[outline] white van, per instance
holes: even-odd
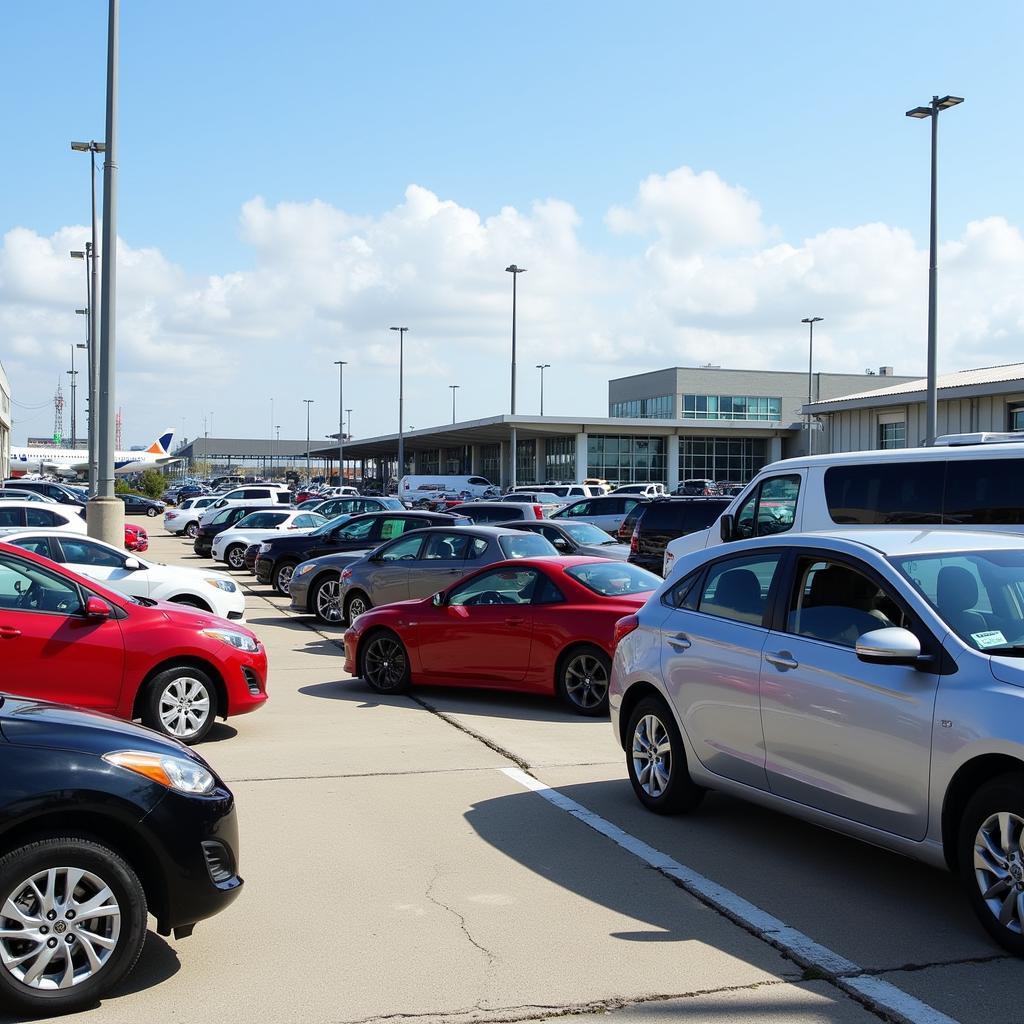
[[[466,491],[470,496],[478,498],[492,495],[497,496],[499,491],[490,481],[481,476],[435,475],[407,475],[401,478],[398,489],[398,496],[401,500],[410,502],[429,497],[438,497],[444,494],[461,494]]]
[[[709,528],[671,541],[665,552],[664,571],[666,579],[679,556],[728,541],[791,531],[805,532],[885,526],[963,527],[1024,534],[1024,444],[1019,435],[971,435],[942,436],[929,448],[866,451],[781,460],[762,469]]]
[[[247,485],[229,491],[217,497],[217,500],[210,505],[210,510],[219,510],[230,505],[236,505],[253,503],[258,504],[265,503],[285,506],[290,505],[293,497],[293,492],[283,487],[263,485]]]
[[[597,496],[603,492],[596,488],[581,484],[553,484],[544,486],[536,485],[524,485],[515,487],[512,492],[543,492],[563,499],[570,500],[580,498]]]

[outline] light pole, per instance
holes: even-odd
[[[809,358],[808,381],[808,406],[813,402],[813,331],[815,322],[821,322],[824,318],[815,316],[816,317],[802,318],[801,323],[807,324],[809,328]],[[807,420],[807,433],[808,455],[813,454],[812,424],[812,414],[808,409]]]
[[[536,368],[538,368],[540,372],[540,415],[543,416],[544,412],[544,373],[545,369],[550,368],[550,364],[536,364]]]
[[[338,444],[338,464],[339,486],[344,484],[343,464],[344,442],[344,417],[343,394],[343,370],[345,365],[347,365],[347,361],[335,361],[335,365],[339,365],[339,421]]]
[[[276,458],[280,458],[280,448],[279,444],[280,438],[280,425],[275,425],[276,437]]]
[[[452,393],[452,423],[456,423],[456,395],[457,391],[460,387],[460,385],[448,385]]]
[[[350,408],[345,410],[347,418],[347,434],[350,439],[352,437],[351,422],[351,414],[353,410]]]
[[[76,431],[77,427],[76,418],[76,380],[78,373],[75,369],[75,351],[76,345],[71,345],[71,369],[67,371],[71,379],[70,389],[71,397],[71,449],[74,450],[77,446],[77,436]]]
[[[930,199],[930,243],[929,266],[926,411],[926,445],[933,445],[937,430],[937,353],[936,330],[937,308],[937,129],[939,112],[962,103],[964,98],[947,95],[943,97],[933,96],[930,106],[920,106],[906,112],[906,116],[918,119],[931,118],[931,176]]]
[[[404,335],[409,329],[405,327],[391,327],[389,330],[398,332],[400,341],[399,380],[399,429],[397,481],[399,485],[404,474],[404,418],[403,414],[404,394]]]
[[[512,275],[513,286],[512,307],[512,342],[511,365],[511,415],[515,417],[516,407],[516,283],[519,274],[526,272],[526,268],[512,264],[504,269]],[[510,487],[514,490],[516,485],[517,465],[517,435],[516,428],[513,422],[510,429],[511,455]]]
[[[305,399],[302,401],[306,404],[307,422],[307,433],[306,438],[307,442],[306,457],[306,480],[307,486],[311,481],[310,458],[309,446],[310,448],[310,406],[316,400]]]

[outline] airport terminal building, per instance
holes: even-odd
[[[10,457],[12,418],[10,385],[2,364],[0,364],[0,474],[0,480],[6,479],[10,472]]]

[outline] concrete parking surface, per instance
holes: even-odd
[[[287,602],[238,573],[249,589],[247,618],[269,649],[271,701],[261,712],[216,726],[201,751],[234,788],[239,806],[245,891],[231,908],[180,942],[150,933],[139,965],[123,989],[80,1018],[107,1022],[190,1021],[350,1024],[411,1018],[439,1022],[547,1020],[568,1015],[625,1022],[701,1021],[856,1022],[886,1019],[1024,1022],[1019,1000],[1021,965],[990,942],[975,921],[951,876],[714,793],[689,818],[659,818],[644,811],[633,796],[607,722],[576,718],[552,701],[476,691],[417,690],[411,697],[381,698],[342,671],[339,630],[320,630],[285,611]],[[743,900],[855,966],[852,985],[786,952],[792,936],[745,926]],[[155,531],[147,558],[201,567],[188,544]],[[721,887],[732,911],[686,890],[665,866],[675,864]],[[523,777],[546,785],[600,819],[574,814],[524,785]],[[649,849],[665,860],[651,867]]]

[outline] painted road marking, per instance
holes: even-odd
[[[819,943],[733,892],[616,826],[599,815],[516,767],[498,769],[510,778],[609,839],[664,875],[679,882],[686,890],[773,946],[783,951],[804,967],[813,967],[824,973],[832,983],[860,1002],[909,1024],[958,1024],[955,1020],[885,980],[865,973],[862,967]]]

